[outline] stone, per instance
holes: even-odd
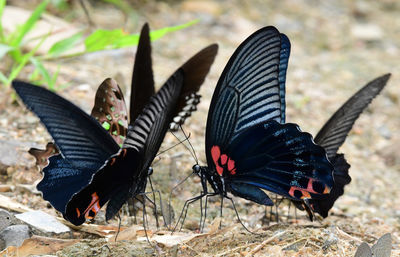
[[[48,233],[48,232],[53,233],[60,233],[69,232],[70,230],[69,228],[60,222],[54,217],[44,212],[39,210],[34,210],[36,211],[31,211],[16,215],[14,216],[18,219],[30,225],[43,232]]]
[[[3,244],[3,248],[6,248],[10,246],[14,246],[18,247],[21,246],[25,239],[31,238],[30,237],[30,231],[28,226],[26,225],[13,225],[3,229],[0,233],[0,245]]]

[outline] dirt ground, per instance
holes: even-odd
[[[221,230],[216,229],[219,215],[219,199],[212,199],[206,224],[205,234],[197,235],[200,216],[198,204],[190,208],[182,233],[170,238],[166,228],[157,229],[151,214],[148,231],[153,245],[147,243],[142,230],[138,229],[132,238],[115,242],[79,230],[64,238],[76,238],[84,240],[53,253],[59,256],[154,256],[353,256],[360,242],[374,243],[384,233],[392,233],[392,256],[400,256],[400,128],[400,76],[398,72],[400,49],[400,2],[394,0],[372,1],[312,1],[302,0],[268,1],[257,0],[239,1],[186,0],[182,1],[139,1],[135,3],[136,19],[126,21],[122,12],[112,6],[92,3],[89,7],[91,17],[97,27],[110,28],[125,27],[130,33],[139,32],[141,24],[147,21],[153,29],[179,24],[198,18],[199,23],[182,31],[174,32],[153,43],[153,66],[156,84],[160,86],[173,71],[195,52],[214,42],[219,43],[219,52],[209,75],[201,90],[202,100],[197,111],[184,126],[185,131],[191,134],[190,140],[201,163],[205,165],[204,142],[205,126],[209,104],[216,83],[228,59],[239,44],[254,31],[264,26],[273,25],[288,36],[292,45],[286,84],[287,121],[299,124],[302,129],[315,135],[329,117],[357,90],[376,77],[391,72],[392,76],[387,86],[362,115],[356,123],[340,150],[351,165],[350,174],[353,179],[326,219],[309,222],[299,210],[296,214],[285,203],[278,207],[279,223],[270,210],[244,200],[235,198],[240,217],[245,225],[258,235],[248,233],[237,221],[232,206],[225,201]],[[0,162],[7,166],[0,170],[0,184],[15,186],[11,191],[3,194],[31,208],[58,215],[40,196],[20,185],[33,184],[41,177],[32,158],[26,152],[29,147],[44,147],[50,137],[34,115],[12,101],[10,91],[2,89],[0,96]],[[91,109],[96,88],[107,77],[115,77],[122,86],[129,86],[135,49],[127,48],[122,50],[106,51],[71,59],[62,59],[45,64],[55,71],[60,64],[60,83],[69,82],[70,86],[58,92],[87,111]],[[173,186],[189,174],[195,161],[184,147],[178,146],[155,159],[153,180],[166,202]],[[201,186],[198,179],[192,177],[172,193],[172,206],[176,219],[186,200],[200,192]],[[73,20],[66,13],[63,17],[79,28],[87,25],[85,15],[76,3]],[[170,133],[163,142],[162,150],[177,142]],[[132,225],[132,219],[122,214],[122,228],[127,229]],[[187,238],[184,242],[170,245],[154,238],[158,236],[170,241]],[[104,216],[100,215],[94,224],[104,224]],[[112,220],[111,225],[118,226],[118,220]],[[137,223],[142,224],[141,211]]]

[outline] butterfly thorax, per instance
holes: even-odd
[[[203,186],[203,191],[205,194],[209,193],[207,189],[207,182],[210,184],[215,194],[225,195],[226,193],[225,183],[224,178],[218,175],[217,171],[210,168],[206,166],[202,166],[196,165],[194,166],[193,167],[193,171],[201,178],[202,188]]]

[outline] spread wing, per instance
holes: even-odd
[[[137,49],[133,70],[131,86],[130,114],[130,124],[132,124],[136,119],[142,111],[146,104],[148,104],[150,97],[154,95],[155,93],[153,74],[152,67],[151,50],[151,46],[149,32],[149,26],[146,22],[142,28]]]
[[[43,198],[51,203],[60,212],[64,213],[66,204],[72,195],[74,193],[88,184],[92,176],[105,162],[110,156],[118,151],[119,147],[108,133],[100,125],[96,120],[88,115],[79,108],[67,100],[43,88],[20,81],[13,81],[13,86],[17,93],[28,108],[34,112],[45,126],[54,140],[62,155],[51,156],[49,165],[43,169],[44,177],[37,187],[43,194]]]
[[[230,138],[241,131],[252,126],[271,120],[284,122],[284,86],[286,69],[290,50],[290,45],[289,40],[274,27],[265,27],[254,33],[241,44],[230,59],[223,72],[219,80],[212,99],[207,122],[206,139],[206,151],[208,155],[207,160],[210,161],[209,149],[213,144],[223,145],[227,144]]]
[[[339,148],[345,140],[354,123],[368,105],[380,92],[386,84],[391,74],[386,74],[371,81],[357,92],[337,110],[321,129],[315,137],[315,142],[325,148],[330,159],[335,156]]]
[[[205,79],[205,78],[208,73],[218,51],[218,45],[213,44],[205,48],[189,59],[186,63],[181,66],[181,70],[183,70],[184,74],[183,86],[182,91],[179,98],[178,103],[174,112],[174,117],[172,123],[171,121],[170,129],[174,131],[178,130],[179,126],[183,124],[188,117],[191,116],[191,113],[197,110],[197,105],[200,101],[200,96],[198,92]]]
[[[28,108],[38,116],[49,132],[62,154],[64,158],[68,159],[74,166],[95,167],[101,166],[110,156],[118,151],[119,147],[112,138],[97,121],[79,108],[67,100],[48,90],[25,82],[15,80],[12,84],[17,93]]]

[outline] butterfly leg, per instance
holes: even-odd
[[[217,193],[209,193],[204,197],[206,198],[205,201],[205,212],[202,224],[200,227],[200,228],[201,233],[204,229],[205,224],[207,215],[208,202],[208,198],[213,196],[220,195]]]
[[[178,220],[172,232],[173,233],[176,229],[182,218],[182,220],[181,225],[179,230],[181,230],[183,226],[184,222],[186,218],[187,212],[190,204],[191,204],[205,196],[207,195],[203,193],[199,195],[186,201],[178,219]]]
[[[151,176],[148,176],[148,180],[150,185],[152,194],[153,194],[154,208],[156,223],[157,230],[159,229],[159,225],[157,209],[155,193],[155,190],[154,190],[151,178]],[[160,204],[161,202],[161,198],[160,199]],[[161,195],[159,192],[160,196],[161,197]]]
[[[223,211],[223,203],[224,195],[221,195],[221,200],[220,211],[220,215],[221,221],[220,219],[219,229],[223,228],[222,227],[222,223]]]
[[[145,202],[146,198],[143,198],[143,201],[138,199],[138,201],[142,203],[143,207],[143,227],[144,229],[147,242],[152,246],[153,246],[150,241],[148,236],[147,229],[148,226],[145,225],[148,224],[146,210],[145,206]],[[144,194],[146,193],[141,193]]]
[[[236,206],[232,198],[227,196],[224,197],[231,201],[233,208],[236,214],[237,218],[239,222],[243,227],[246,231],[252,234],[259,235],[259,233],[256,233],[249,230],[244,224],[241,220],[238,212],[236,208]]]

